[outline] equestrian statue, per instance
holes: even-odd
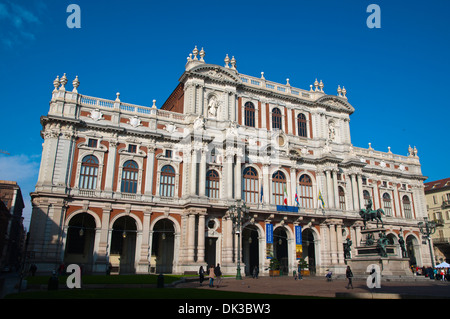
[[[380,208],[376,210],[372,210],[372,201],[373,200],[369,199],[365,209],[361,209],[359,213],[360,215],[363,219],[364,225],[364,229],[367,229],[366,224],[367,221],[371,221],[376,220],[377,224],[377,229],[378,227],[378,222],[381,222],[381,226],[384,227],[384,225],[382,219],[382,215],[385,215],[384,210]]]

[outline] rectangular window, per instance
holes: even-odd
[[[131,153],[136,153],[137,149],[137,146],[132,144],[129,144],[128,147],[128,152]]]
[[[88,147],[97,148],[98,139],[97,141],[97,139],[93,139],[89,138],[88,143]]]

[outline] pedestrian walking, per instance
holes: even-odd
[[[215,287],[213,286],[214,280],[214,267],[212,264],[209,269],[209,287]]]
[[[298,266],[298,270],[297,268],[298,272],[298,277],[301,281],[303,279],[302,276],[301,270],[302,271],[301,263],[299,261]]]
[[[257,265],[255,265],[253,269],[253,273],[252,274],[254,279],[258,279],[259,271],[259,269]]]
[[[199,279],[200,285],[201,287],[204,280],[204,276],[205,270],[204,272],[203,266],[200,266],[199,270],[198,274],[199,272]]]
[[[222,277],[221,279],[222,273],[220,268],[220,264],[218,263],[216,267],[214,269],[214,274],[217,280],[217,282],[216,280],[217,286],[215,287],[219,288],[219,285],[222,281]]]
[[[35,277],[35,274],[37,270],[37,266],[34,264],[33,263],[30,267],[30,271],[33,277],[34,275]]]
[[[353,274],[349,265],[348,267],[347,265],[346,276],[348,280],[348,284],[346,288],[349,289],[350,285],[353,290],[352,277],[353,279]]]

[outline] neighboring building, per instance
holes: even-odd
[[[24,205],[23,199],[20,188],[16,182],[12,181],[6,181],[0,180],[0,258],[0,270],[18,270],[23,256],[23,252],[25,236],[25,230],[23,224],[23,220],[22,213],[25,206]]]
[[[392,243],[398,246],[398,234],[402,232],[408,247],[411,263],[422,266],[430,261],[428,247],[423,242],[417,223],[426,215],[422,173],[417,151],[411,149],[407,157],[396,154],[355,147],[351,143],[349,121],[354,109],[348,102],[345,88],[338,87],[338,95],[326,95],[322,81],[316,81],[308,91],[292,87],[289,82],[282,84],[238,73],[235,58],[225,57],[225,66],[204,63],[204,50],[193,49],[178,85],[161,108],[140,106],[122,102],[118,93],[115,101],[78,94],[78,76],[73,82],[73,91],[66,90],[67,77],[56,78],[48,115],[41,117],[43,143],[42,160],[35,192],[31,194],[33,204],[29,248],[40,271],[53,269],[61,264],[79,263],[86,272],[104,272],[109,262],[115,271],[137,273],[161,272],[180,273],[197,271],[200,265],[220,263],[224,274],[235,274],[239,245],[241,249],[243,273],[258,266],[262,274],[268,274],[268,253],[279,259],[282,271],[290,273],[297,267],[297,253],[308,261],[310,271],[322,275],[329,268],[338,273],[345,273],[343,242],[351,236],[354,250],[361,241],[362,221],[358,212],[372,198],[374,208],[383,208],[386,232]],[[249,220],[245,220],[243,234],[234,231],[230,207],[242,199],[249,208]]]
[[[430,221],[435,221],[437,226],[436,231],[432,237],[434,248],[434,255],[437,265],[443,261],[450,263],[450,178],[446,178],[439,180],[425,183],[425,193],[427,204],[428,217]]]

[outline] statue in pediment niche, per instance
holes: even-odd
[[[336,132],[335,130],[334,123],[335,122],[331,121],[329,123],[329,136],[328,136],[330,141],[334,141]]]
[[[217,100],[216,95],[215,97],[214,95],[210,97],[208,103],[208,117],[210,117],[215,118],[217,115],[219,104]]]

